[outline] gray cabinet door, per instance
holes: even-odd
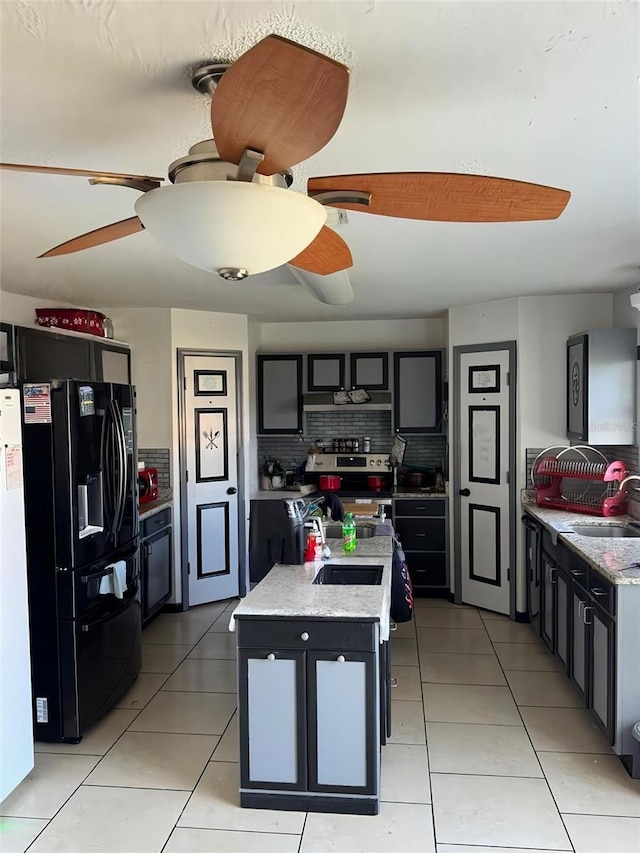
[[[308,652],[307,667],[309,709],[309,790],[376,794],[379,774],[379,681],[376,676],[377,656],[369,653],[335,652]]]
[[[258,434],[298,434],[302,432],[302,355],[257,355],[258,428]]]
[[[568,608],[570,581],[568,577],[562,572],[558,572],[557,581],[556,633],[556,653],[563,663],[567,666],[568,660]]]
[[[570,656],[571,662],[570,670],[572,679],[583,695],[586,697],[587,677],[587,643],[586,626],[584,616],[584,610],[588,602],[586,595],[576,587],[573,587],[571,597],[571,652]]]
[[[305,725],[306,714],[304,660],[304,652],[271,650],[239,651],[239,702],[238,706],[241,752],[241,784],[243,788],[305,789],[306,785],[306,748]]]
[[[95,344],[95,351],[96,373],[98,380],[118,384],[131,384],[130,367],[130,351],[126,349]]]
[[[388,363],[388,352],[361,352],[350,354],[350,384],[352,388],[363,388],[367,390],[389,390]]]
[[[394,425],[396,432],[420,434],[421,433],[442,433],[442,351],[429,351],[405,352],[394,353]]]
[[[595,608],[588,608],[587,621],[591,615],[592,626],[591,628],[590,661],[591,689],[590,705],[609,735],[612,725],[613,681],[612,677],[613,659],[613,640],[614,622]]]
[[[346,358],[344,354],[308,354],[307,359],[307,388],[309,392],[332,391],[344,390],[346,383]]]

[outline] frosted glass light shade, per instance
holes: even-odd
[[[146,192],[136,200],[135,209],[144,226],[159,243],[178,258],[195,267],[215,272],[223,268],[240,268],[254,274],[272,269],[286,263],[297,255],[313,241],[326,221],[326,212],[322,205],[311,198],[290,190],[261,184],[236,181],[195,181],[162,187]]]

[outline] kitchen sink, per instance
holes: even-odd
[[[318,573],[312,584],[321,585],[380,585],[383,572],[383,565],[361,564],[325,563]]]
[[[367,539],[375,536],[375,527],[369,526],[360,526],[356,524],[356,539]],[[342,538],[342,526],[327,526],[325,530],[325,537],[334,539],[337,538]]]
[[[617,524],[609,525],[572,525],[571,528],[574,533],[584,536],[600,538],[617,538],[628,537],[635,538],[640,537],[640,529],[635,528],[627,525]]]

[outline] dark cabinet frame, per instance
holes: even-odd
[[[435,350],[405,351],[394,352],[394,388],[393,399],[394,431],[409,434],[442,434],[443,430],[443,350]],[[400,367],[402,359],[415,357],[433,358],[435,362],[435,403],[436,423],[432,426],[405,427],[401,419],[401,405],[402,385],[400,377]]]
[[[7,359],[0,359],[0,373],[11,373],[15,371],[14,340],[14,327],[10,324],[0,322],[0,335],[6,336]]]
[[[368,391],[371,390],[389,390],[389,375],[388,352],[356,352],[350,354],[350,383],[353,388],[361,387]],[[382,363],[382,374],[383,378],[382,383],[375,384],[367,383],[357,383],[357,363],[360,358],[365,359],[379,358]]]
[[[568,339],[566,346],[566,387],[567,391],[566,404],[566,425],[567,437],[572,440],[587,441],[588,425],[588,404],[589,394],[588,383],[589,379],[587,370],[589,353],[589,336],[584,334],[574,336]],[[570,410],[570,395],[572,391],[572,385],[570,348],[582,343],[582,360],[580,382],[580,389],[582,396],[582,431],[569,430]]]
[[[302,386],[303,357],[299,354],[276,354],[258,353],[257,358],[257,378],[256,382],[257,388],[258,414],[258,435],[296,435],[303,433]],[[271,361],[288,361],[295,362],[297,366],[297,427],[288,429],[268,429],[264,427],[264,397],[263,364]]]
[[[131,354],[129,348],[110,344],[102,343],[102,341],[91,342],[93,349],[95,381],[104,381],[102,362],[100,355],[103,351],[108,351],[115,352],[127,355],[127,362],[128,384],[131,384]]]
[[[329,392],[343,390],[346,384],[346,358],[344,354],[340,353],[312,353],[307,355],[307,387],[309,392]],[[315,383],[314,378],[314,368],[316,363],[323,361],[338,361],[339,379],[338,384],[323,385]]]
[[[297,757],[297,779],[295,783],[254,781],[250,778],[249,757],[249,749],[240,748],[240,784],[242,788],[269,791],[273,789],[307,791],[307,698],[305,669],[306,668],[305,651],[264,648],[262,649],[238,649],[238,700],[239,707],[248,709],[248,660],[253,659],[266,659],[269,654],[275,654],[277,660],[295,660],[296,678],[296,714],[297,730],[296,735]],[[249,743],[248,714],[239,714],[239,737],[241,746]]]
[[[143,626],[149,623],[161,610],[171,596],[173,588],[173,549],[172,522],[171,511],[167,515],[166,510],[161,510],[156,515],[141,521],[140,526],[141,533],[140,550],[140,576],[142,619]],[[149,606],[148,595],[148,586],[147,582],[149,565],[151,554],[149,550],[154,544],[167,536],[169,537],[169,564],[168,568],[169,578],[169,592],[160,600]],[[159,520],[161,515],[168,520],[156,529],[150,529],[149,524]]]

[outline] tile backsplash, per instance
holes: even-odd
[[[330,453],[333,438],[344,438],[357,437],[361,441],[364,436],[371,438],[371,453],[385,453],[389,451],[393,440],[391,412],[362,411],[358,412],[311,412],[306,414],[306,428],[304,436],[260,436],[257,441],[258,451],[258,463],[260,470],[266,458],[278,459],[285,468],[293,468],[305,462],[310,443],[322,440]],[[426,465],[438,467],[443,466],[446,450],[446,439],[442,436],[419,435],[421,436],[407,436],[406,464]]]
[[[158,472],[158,483],[159,487],[170,487],[170,452],[168,448],[138,448],[138,461],[144,461],[146,467],[152,468],[156,468]]]

